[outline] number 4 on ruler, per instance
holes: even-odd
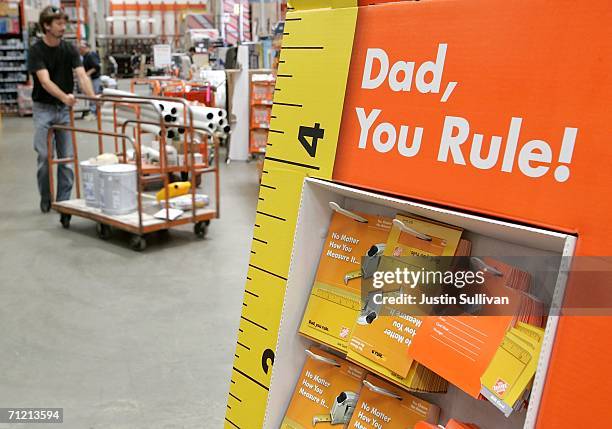
[[[320,123],[315,123],[314,127],[300,126],[298,133],[298,140],[306,150],[310,157],[315,157],[317,148],[318,140],[324,138],[324,129],[320,128]],[[307,138],[312,138],[312,145],[307,140]]]

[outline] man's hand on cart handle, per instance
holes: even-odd
[[[66,94],[62,101],[66,106],[73,107],[76,103],[76,99],[74,95],[72,94]]]

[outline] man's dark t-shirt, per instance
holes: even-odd
[[[92,51],[90,51],[83,56],[83,65],[86,71],[93,69],[96,71],[91,75],[91,79],[98,79],[100,76],[100,70],[101,70],[99,57],[97,53]]]
[[[82,66],[80,57],[75,47],[62,39],[58,47],[50,47],[40,40],[29,49],[28,64],[28,71],[32,74],[34,83],[32,95],[33,101],[49,104],[62,104],[61,101],[54,97],[45,90],[39,81],[36,72],[43,69],[47,69],[49,73],[51,81],[55,83],[61,90],[68,94],[72,93],[74,89],[73,69]]]

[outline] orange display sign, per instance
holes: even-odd
[[[612,226],[601,224],[612,204],[601,199],[610,183],[602,174],[612,154],[612,146],[596,143],[608,141],[610,129],[607,112],[597,106],[606,106],[612,97],[608,75],[611,32],[603,23],[602,15],[611,16],[603,2],[551,12],[550,3],[541,1],[524,5],[508,2],[498,4],[499,13],[492,15],[490,2],[473,0],[462,2],[402,2],[360,8],[358,18],[333,178],[338,181],[441,203],[572,232],[586,233],[582,244],[590,244],[593,253],[610,249],[610,241],[593,238],[594,229],[610,234]],[[519,21],[521,32],[499,31],[514,28]],[[401,177],[388,171],[409,172]],[[566,32],[552,31],[548,28],[564,28]],[[572,22],[572,26],[560,25],[559,21]]]
[[[391,3],[359,8],[333,179],[339,182],[578,235],[576,255],[609,255],[612,251],[612,200],[609,196],[611,151],[609,115],[606,108],[612,99],[612,85],[609,76],[612,47],[612,12],[608,2],[602,0],[586,3],[541,1],[529,2],[493,2],[481,0],[467,0],[455,2],[437,1]],[[592,394],[612,389],[612,379],[591,376],[607,365],[612,345],[598,334],[609,331],[612,324],[610,317],[565,317],[560,320],[537,422],[539,428],[570,427],[587,424],[581,410],[588,406],[594,419],[609,412],[606,397]],[[584,293],[589,284],[569,287],[567,296]],[[572,380],[571,393],[566,381]]]

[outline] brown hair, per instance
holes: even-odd
[[[50,25],[54,20],[61,19],[68,20],[68,16],[62,9],[55,6],[46,6],[41,12],[39,18],[39,24],[43,33],[46,33],[45,25]]]

